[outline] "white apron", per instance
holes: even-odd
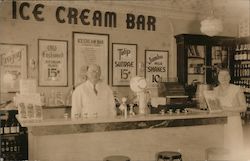
[[[228,116],[228,121],[226,125],[225,123],[224,130],[224,144],[225,148],[231,149],[234,152],[243,150],[244,146],[243,133],[242,123],[241,119],[240,114],[239,112],[236,112],[231,115],[233,116]],[[218,95],[217,95],[220,101],[221,106],[223,107],[225,111],[232,109],[238,108],[238,107],[240,104],[237,99],[235,99],[237,96],[238,92],[240,92],[240,87],[233,85],[230,84],[229,88],[221,94],[223,92],[218,90],[220,89],[218,87],[217,91],[216,91]]]

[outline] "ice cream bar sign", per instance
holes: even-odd
[[[141,15],[143,14],[136,15],[132,13],[127,13],[125,17],[125,15],[119,16],[116,12],[112,11],[102,11],[98,9],[96,10],[92,10],[88,8],[79,8],[64,6],[60,5],[55,9],[51,15],[57,23],[64,24],[74,24],[86,26],[91,26],[117,28],[118,24],[118,19],[122,19],[126,25],[126,29],[133,30],[139,30],[156,31],[156,17],[149,15]],[[34,20],[40,22],[46,21],[48,17],[46,17],[48,12],[48,8],[42,3],[37,3],[29,1],[25,2],[12,0],[12,19],[26,20]]]
[[[114,43],[113,46],[113,64],[112,62],[113,71],[112,82],[113,86],[128,86],[129,84],[130,79],[137,74],[137,54],[137,45],[135,44],[122,44]]]

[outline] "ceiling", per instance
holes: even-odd
[[[207,14],[211,13],[211,10],[214,10],[214,14],[224,16],[231,16],[236,17],[240,16],[249,15],[250,1],[250,0],[114,0],[110,2],[106,1],[106,3],[112,3],[116,4],[117,3],[138,6],[142,6],[148,8],[168,9],[169,10],[184,12],[192,12],[200,14]]]

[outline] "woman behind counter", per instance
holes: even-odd
[[[214,88],[216,97],[218,98],[222,107],[224,111],[231,112],[232,112],[232,117],[231,114],[228,118],[228,122],[225,126],[225,131],[224,146],[232,150],[232,152],[240,152],[244,147],[243,132],[241,119],[240,114],[240,112],[245,112],[246,110],[246,102],[244,94],[240,86],[230,84],[230,80],[231,78],[228,70],[221,69],[218,75],[218,78],[219,84],[215,89]]]

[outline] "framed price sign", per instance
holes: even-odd
[[[26,79],[27,77],[27,53],[28,49],[27,45],[23,44],[10,44],[0,43],[0,93],[16,92],[20,90],[19,81],[22,79]]]
[[[137,75],[137,45],[135,44],[129,44],[117,43],[113,43],[112,46],[113,55],[112,70],[113,70],[112,75],[112,85],[115,86],[128,86],[131,78]]]
[[[169,51],[155,50],[145,50],[145,72],[146,80],[148,81],[148,85],[151,87],[157,87],[159,81],[160,82],[168,79],[168,67]]]
[[[67,59],[68,53],[68,42],[63,40],[51,40],[39,39],[38,41],[39,67],[39,77],[38,82],[39,86],[67,86],[68,84],[68,72],[67,63],[68,57]]]
[[[96,64],[100,66],[101,68],[101,79],[108,84],[109,82],[109,35],[107,34],[95,33],[89,33],[73,32],[73,69],[74,75],[73,77],[74,81],[73,81],[75,86],[76,86],[87,80],[87,70],[88,66],[92,64]]]

